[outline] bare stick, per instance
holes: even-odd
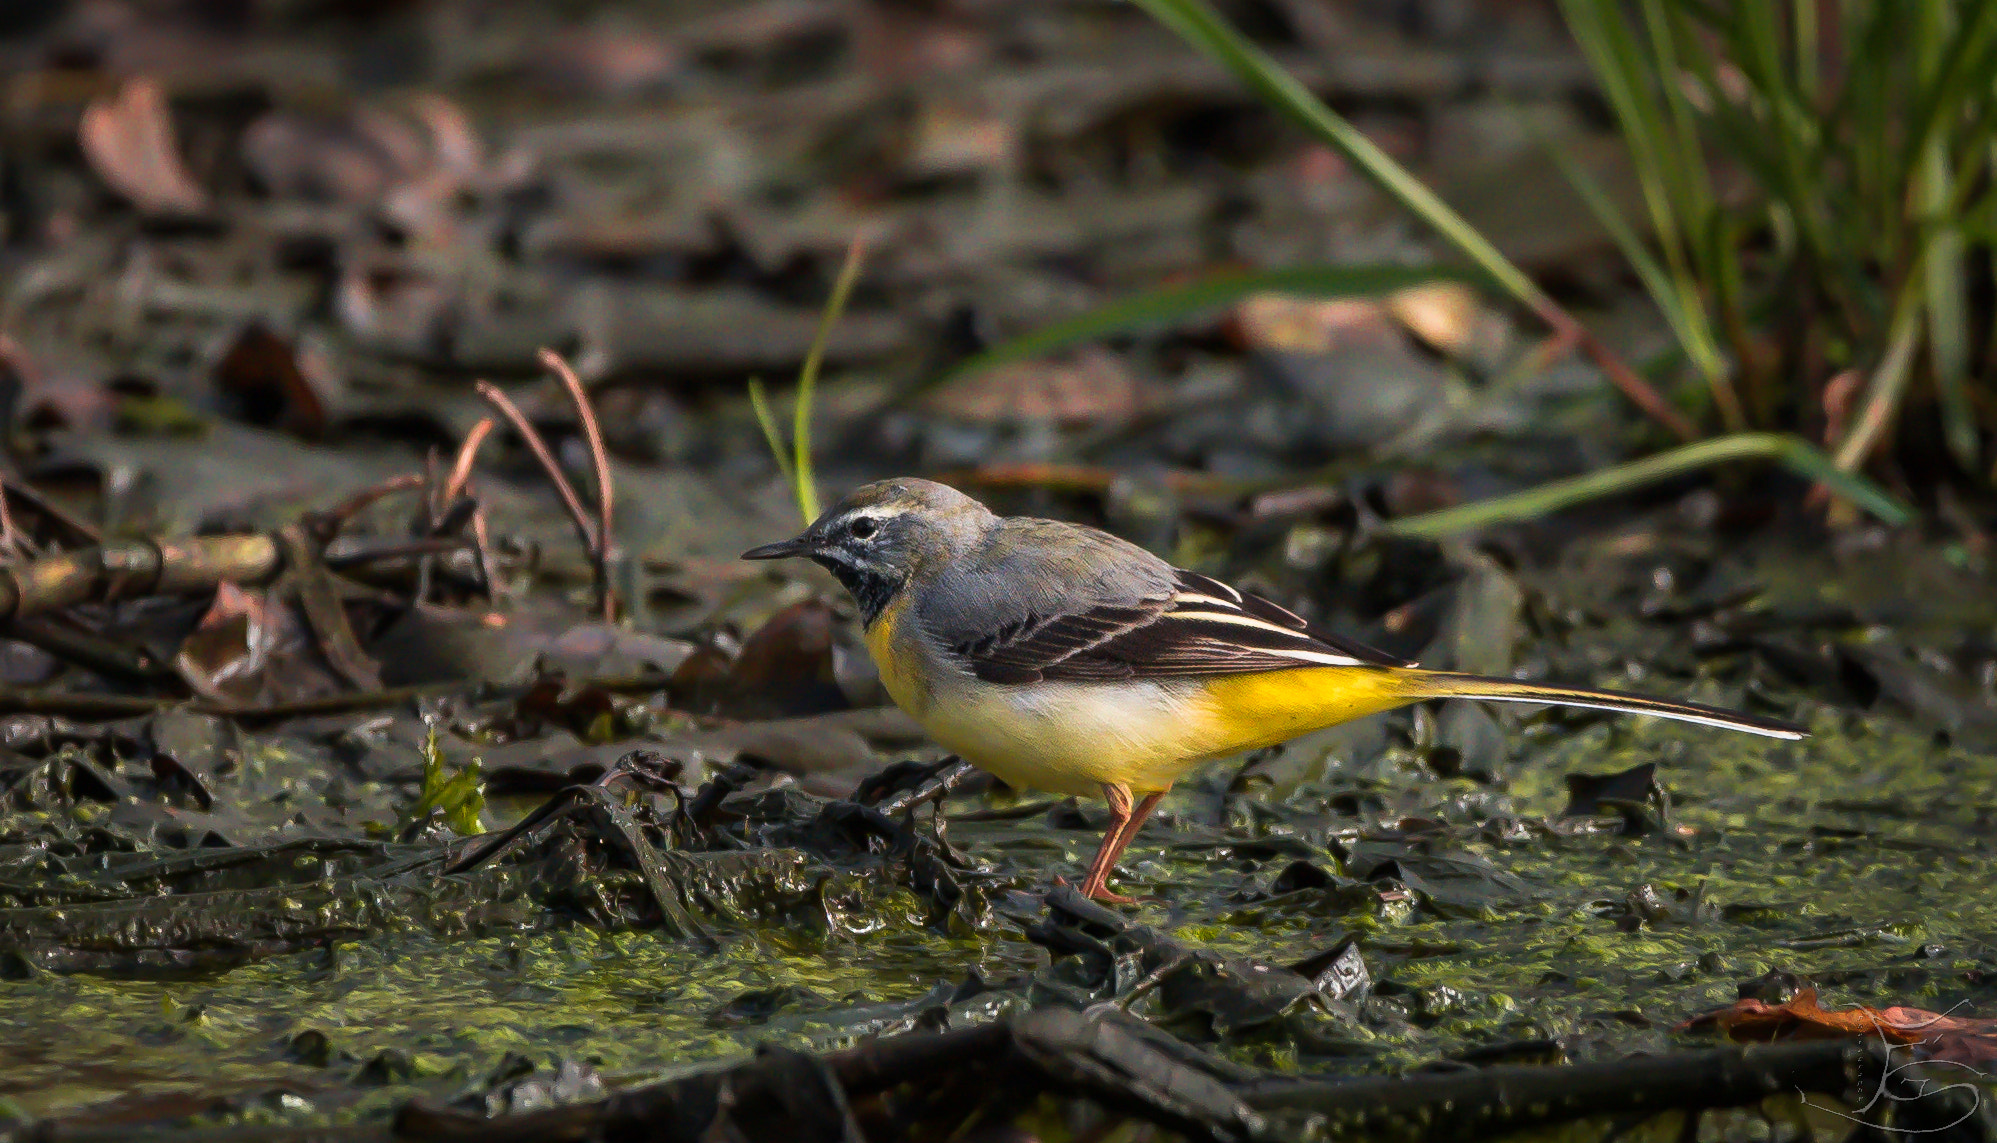
[[[576,408],[577,414],[591,457],[594,471],[598,518],[598,546],[591,552],[595,582],[596,602],[604,620],[609,623],[615,619],[615,603],[609,569],[613,531],[613,480],[607,452],[598,421],[587,393],[574,371],[562,357],[551,349],[543,348],[539,353],[540,362],[559,378]]]
[[[399,541],[375,547],[368,547],[334,556],[327,556],[324,562],[330,569],[339,570],[385,561],[451,553],[471,546],[471,541],[461,537],[434,537],[405,541]]]
[[[75,516],[43,496],[23,480],[0,472],[0,487],[6,499],[17,500],[70,534],[67,539],[70,543],[99,544],[103,541],[101,532],[85,521]]]
[[[478,563],[489,603],[496,601],[499,581],[496,561],[492,552],[484,507],[481,503],[474,511],[471,522],[471,529],[474,540]]]
[[[479,450],[485,440],[496,426],[496,422],[490,417],[485,417],[473,426],[462,443],[444,485],[440,503],[446,505],[452,503],[465,489]]]
[[[478,393],[503,416],[522,437],[552,482],[570,517],[586,552],[594,553],[599,549],[594,526],[576,490],[563,472],[544,439],[515,404],[500,389],[481,379],[476,386]]]
[[[312,520],[315,531],[322,541],[329,541],[355,516],[376,502],[390,495],[425,486],[425,477],[419,474],[407,473],[393,477],[355,493],[332,508],[315,515]]]
[[[1685,441],[1697,440],[1698,434],[1692,423],[1631,369],[1607,344],[1549,297],[1542,294],[1533,299],[1533,307],[1538,316],[1552,328],[1558,338],[1576,345],[1631,402],[1652,419]]]
[[[469,494],[471,472],[480,449],[497,424],[493,418],[485,417],[475,424],[461,444],[443,488],[442,504],[448,506],[456,502],[460,495]],[[489,603],[493,600],[497,575],[486,532],[484,510],[482,503],[473,509],[471,525],[479,570]]]
[[[18,618],[58,611],[79,603],[212,590],[223,579],[247,586],[270,581],[283,566],[278,546],[270,535],[251,534],[197,537],[168,541],[135,540],[62,553],[0,570],[0,626]]]

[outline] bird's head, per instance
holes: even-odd
[[[916,478],[898,478],[862,485],[845,496],[796,537],[747,551],[742,558],[756,560],[804,557],[825,566],[851,592],[870,622],[920,570],[942,566],[971,549],[997,519],[982,504],[947,486]]]

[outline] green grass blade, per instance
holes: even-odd
[[[1936,383],[1945,445],[1968,472],[1976,469],[1979,443],[1974,409],[1967,390],[1970,365],[1968,301],[1966,297],[1965,238],[1949,212],[1952,184],[1949,159],[1938,140],[1929,143],[1916,193],[1935,228],[1923,266],[1930,363]]]
[[[1839,469],[1825,453],[1792,434],[1743,433],[1697,442],[1647,458],[1487,500],[1388,522],[1382,530],[1397,536],[1434,539],[1482,527],[1534,519],[1580,503],[1611,496],[1719,464],[1747,460],[1774,461],[1805,478],[1820,482],[1889,525],[1899,526],[1914,519],[1914,511],[1865,478]]]
[[[1948,6],[1940,6],[1923,24],[1922,49],[1941,58],[1929,64],[1929,74],[1920,75],[1920,90],[1912,111],[1902,164],[1909,171],[1922,162],[1927,148],[1946,134],[1951,123],[1972,100],[1990,100],[1993,82],[1997,82],[1997,5],[1983,3],[1970,6],[1973,17],[1966,27],[1954,27]]]
[[[1792,0],[1790,11],[1792,49],[1796,63],[1796,87],[1807,106],[1816,107],[1821,94],[1820,71],[1819,0]]]
[[[1405,207],[1415,213],[1520,302],[1538,310],[1550,302],[1529,276],[1503,255],[1455,211],[1348,122],[1324,105],[1319,99],[1200,0],[1134,0],[1142,8],[1188,41],[1218,60],[1272,106],[1291,116],[1315,135],[1336,148]]]
[[[1632,266],[1666,320],[1689,359],[1711,383],[1725,376],[1726,364],[1717,347],[1704,310],[1696,307],[1688,309],[1674,279],[1670,276],[1593,177],[1555,144],[1548,144],[1547,152]]]
[[[1686,417],[1652,389],[1614,353],[1448,205],[1233,28],[1202,0],[1133,0],[1155,18],[1224,65],[1269,104],[1336,149],[1406,209],[1417,215],[1497,284],[1563,336],[1577,342],[1614,385],[1651,418],[1685,440],[1696,436],[1696,429]]]
[[[795,489],[795,475],[788,447],[782,438],[782,431],[769,404],[765,388],[760,377],[751,377],[747,384],[747,391],[753,413],[783,480]]]
[[[1922,331],[1922,276],[1918,272],[1904,285],[1890,329],[1887,347],[1868,387],[1864,409],[1839,444],[1835,454],[1835,464],[1840,471],[1856,472],[1882,438],[1900,407]]]
[[[796,498],[802,515],[808,525],[820,514],[811,454],[810,422],[816,386],[830,334],[849,299],[864,260],[864,236],[857,234],[851,242],[800,372],[793,421],[793,442],[795,457],[791,470]]]
[[[918,392],[1008,363],[1035,358],[1070,346],[1126,332],[1167,325],[1227,305],[1254,293],[1277,292],[1319,297],[1375,296],[1440,280],[1477,280],[1469,274],[1445,268],[1383,265],[1305,267],[1220,274],[1188,283],[1144,291],[1011,339],[956,364],[914,390],[900,395],[904,400]]]

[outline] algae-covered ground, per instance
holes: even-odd
[[[242,792],[309,791],[356,828],[232,849],[147,844],[77,781],[14,779],[5,880],[4,1105],[16,1117],[197,1124],[379,1122],[412,1096],[473,1098],[533,1066],[582,1065],[574,1095],[654,1081],[772,1044],[829,1052],[884,1035],[1014,1017],[1039,1006],[1110,1001],[1241,1064],[1283,1072],[1350,1075],[1419,1069],[1439,1059],[1604,1061],[1712,1042],[1678,1025],[1749,995],[1776,1001],[1814,984],[1824,1005],[1986,1013],[1997,987],[1997,895],[1988,872],[1997,806],[1997,759],[1973,681],[1940,671],[1954,633],[1989,624],[1990,598],[1942,552],[1707,554],[1705,631],[1615,598],[1590,547],[1653,571],[1671,562],[1643,527],[1570,546],[1560,567],[1506,571],[1477,556],[1433,631],[1435,654],[1492,654],[1491,630],[1519,632],[1499,653],[1527,674],[1596,661],[1591,681],[1786,714],[1812,731],[1793,744],[1650,720],[1454,703],[1338,728],[1246,760],[1219,764],[1175,790],[1123,863],[1128,919],[1208,964],[1299,965],[1322,986],[1309,1003],[1186,984],[1170,963],[1137,962],[1092,977],[1040,899],[1058,874],[1075,878],[1093,850],[1103,811],[967,785],[891,816],[811,793],[781,773],[722,768],[590,802],[472,870],[442,873],[476,846],[437,822],[405,842],[368,840],[419,797],[421,781],[367,781],[368,755],[326,749],[288,731],[246,730],[207,782],[212,811]],[[88,767],[139,807],[194,806],[124,754],[195,738],[162,715],[129,729],[55,747],[38,768]],[[1883,698],[1879,675],[1903,692],[1963,697],[1954,729],[1936,727],[1937,712]],[[1916,602],[1866,578],[1889,562],[1935,587]],[[485,805],[483,827],[518,821],[545,799],[516,792]],[[1364,969],[1339,977],[1308,961],[1349,941]],[[449,730],[481,725],[470,705],[438,723],[455,751],[477,747]],[[672,740],[627,718],[617,748]],[[655,850],[616,845],[619,813]],[[674,902],[647,902],[646,864]],[[1755,646],[1809,648],[1783,659]]]

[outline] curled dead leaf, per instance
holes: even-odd
[[[157,214],[202,214],[210,208],[210,197],[186,169],[178,153],[170,110],[159,84],[146,76],[129,79],[114,97],[95,100],[85,109],[79,129],[80,145],[92,168],[110,187],[145,212]]]
[[[1920,1059],[1948,1061],[1979,1068],[1997,1063],[1997,1019],[1962,1017],[1902,1006],[1877,1009],[1861,1005],[1834,1010],[1821,1008],[1814,988],[1803,988],[1790,1000],[1776,1005],[1757,998],[1744,998],[1727,1007],[1697,1016],[1679,1026],[1681,1030],[1715,1026],[1730,1039],[1741,1041],[1875,1037],[1888,1044],[1910,1047]]]
[[[174,663],[180,674],[195,692],[214,701],[253,701],[279,638],[277,629],[283,620],[273,615],[263,595],[249,593],[230,581],[219,583],[213,603],[190,635],[184,640]]]

